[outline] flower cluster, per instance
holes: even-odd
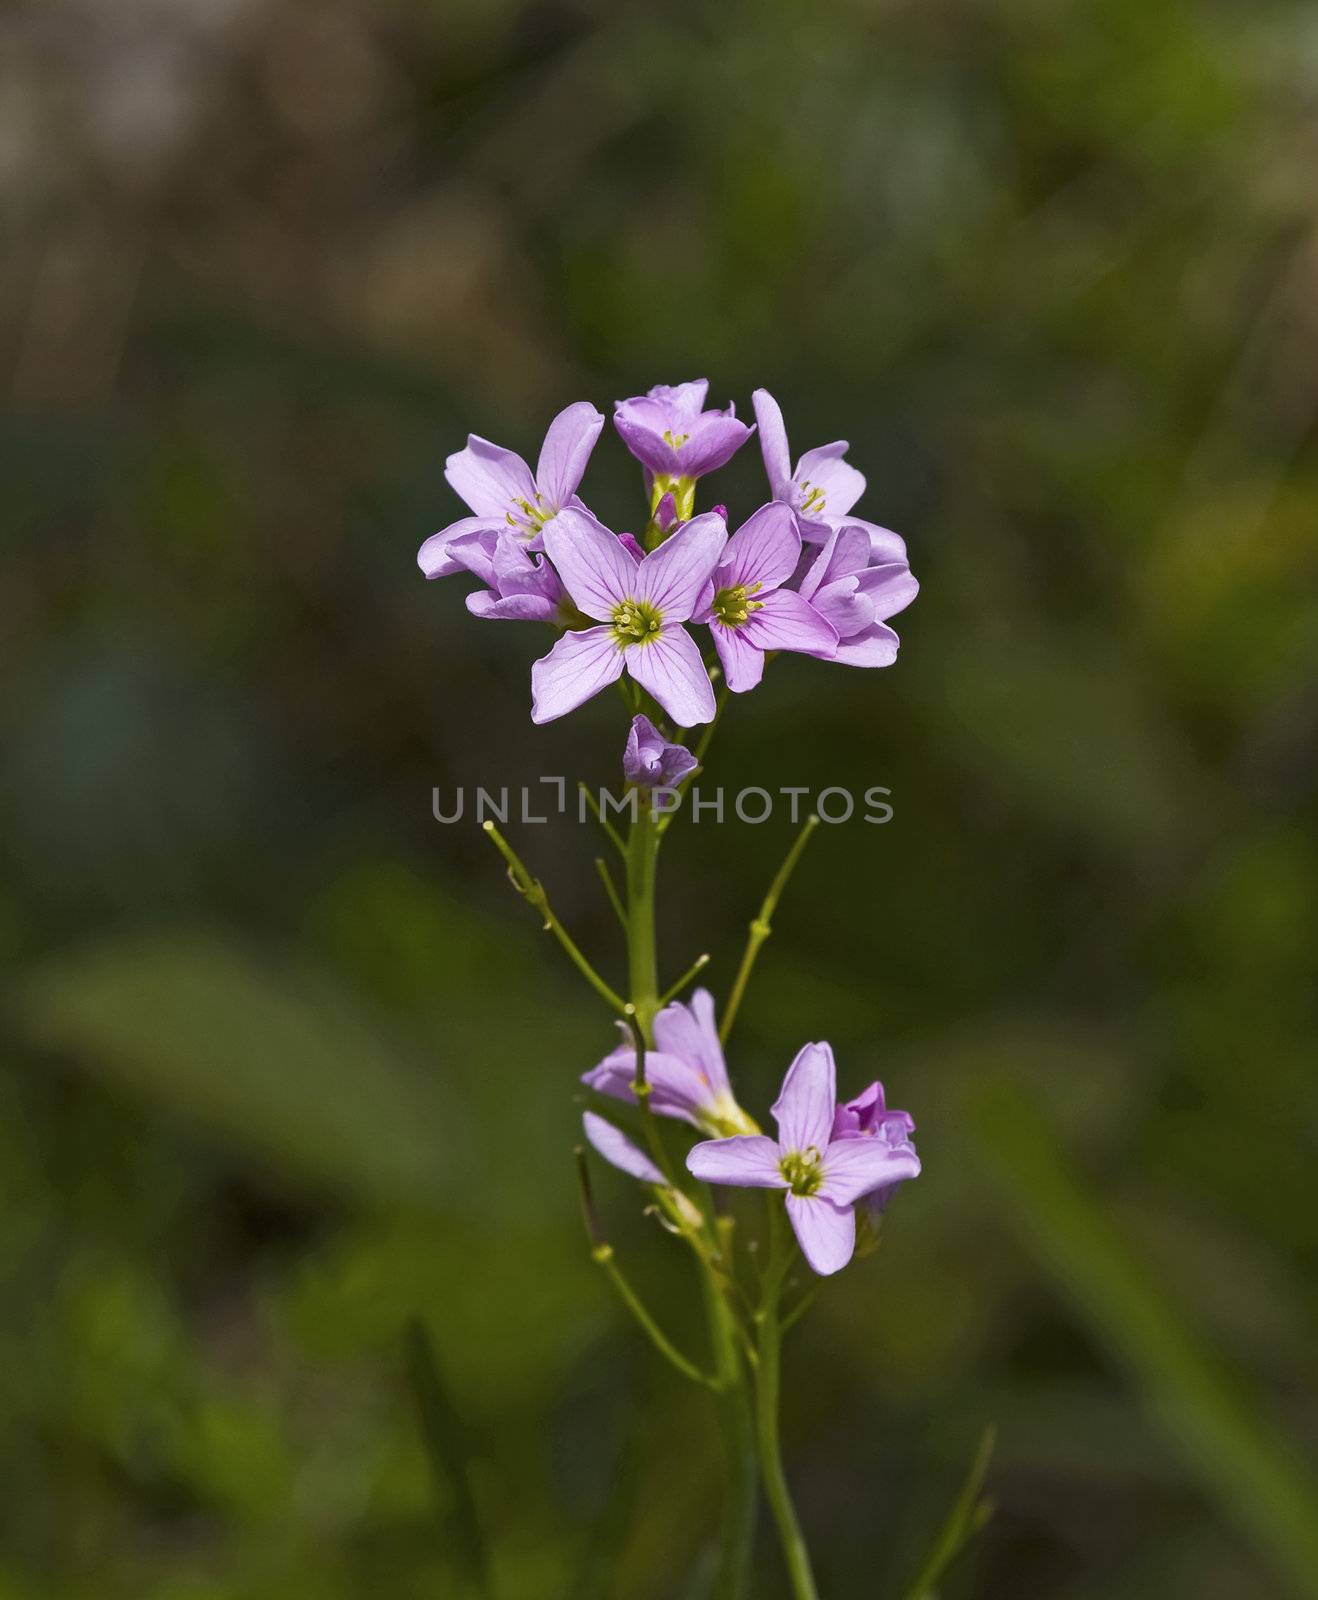
[[[696,484],[729,460],[755,430],[727,410],[706,409],[706,380],[656,388],[615,406],[616,431],[643,467],[650,513],[639,537],[604,527],[577,494],[605,419],[588,401],[571,405],[553,419],[534,471],[516,454],[475,435],[446,462],[446,478],[472,513],[429,538],[419,553],[419,565],[429,579],[467,571],[485,586],[468,596],[467,607],[477,617],[548,622],[561,636],[532,670],[533,721],[545,723],[569,712],[627,673],[679,728],[710,722],[716,711],[710,672],[716,666],[734,694],[755,688],[771,654],[791,652],[862,667],[885,667],[895,660],[899,640],[887,621],[911,602],[917,591],[901,537],[852,514],[866,483],[839,441],[807,451],[793,467],[780,408],[766,390],[755,391],[753,403],[771,498],[731,533],[724,507],[695,513]],[[690,626],[707,630],[709,649],[703,648]]]
[[[779,1132],[776,1139],[764,1135],[733,1095],[708,991],[695,992],[690,1005],[675,1003],[661,1011],[654,1020],[655,1050],[644,1052],[644,1075],[652,1113],[685,1121],[712,1137],[692,1147],[686,1165],[695,1177],[714,1184],[782,1190],[789,1218],[804,1256],[817,1274],[830,1275],[848,1264],[856,1247],[858,1204],[875,1222],[896,1188],[922,1170],[911,1138],[915,1123],[905,1111],[888,1111],[882,1084],[876,1082],[846,1104],[837,1104],[836,1066],[828,1043],[807,1043],[792,1062],[772,1112]],[[601,1156],[638,1180],[659,1187],[667,1182],[652,1161],[606,1119],[588,1111],[583,1118],[586,1136]],[[605,1096],[636,1103],[637,1049],[629,1040],[582,1077],[585,1084]]]

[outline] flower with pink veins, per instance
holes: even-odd
[[[588,401],[571,404],[554,418],[545,435],[534,476],[522,457],[481,437],[470,434],[465,448],[447,458],[445,473],[448,482],[473,513],[431,536],[422,546],[417,561],[427,578],[438,578],[459,571],[466,564],[450,553],[449,546],[463,536],[480,535],[492,555],[495,535],[509,536],[530,549],[540,549],[543,529],[564,507],[581,504],[575,495],[604,422],[604,416]]]
[[[575,606],[601,626],[566,633],[532,669],[533,722],[546,723],[571,711],[628,672],[651,695],[678,727],[710,722],[716,713],[713,690],[698,647],[683,625],[692,615],[728,538],[722,519],[709,513],[693,518],[642,560],[585,511],[567,508],[544,528],[545,548]]]
[[[729,538],[694,619],[709,625],[730,691],[738,693],[753,689],[762,679],[766,651],[794,651],[829,657],[838,642],[835,629],[802,595],[785,586],[798,565],[802,547],[793,510],[776,500],[760,508]]]
[[[801,519],[801,533],[806,540],[819,543],[846,520],[867,531],[875,560],[906,559],[905,541],[893,532],[850,515],[866,486],[865,476],[843,459],[849,447],[847,441],[838,441],[806,451],[792,467],[789,442],[781,409],[769,391],[759,388],[752,397],[760,438],[762,455],[774,499],[792,507]]]
[[[813,1271],[829,1276],[846,1265],[854,1252],[856,1235],[855,1202],[879,1187],[918,1176],[921,1166],[912,1146],[894,1147],[882,1138],[835,1137],[836,1071],[831,1047],[824,1042],[805,1045],[788,1071],[773,1113],[779,1127],[777,1140],[761,1135],[742,1135],[699,1143],[688,1153],[687,1167],[697,1178],[716,1184],[781,1190],[796,1238]]]
[[[872,562],[872,545],[864,527],[849,522],[828,536],[822,547],[808,546],[795,584],[800,596],[834,627],[838,640],[832,652],[809,652],[845,664],[863,667],[885,667],[895,662],[900,640],[886,620],[910,605],[920,588],[904,558]]]

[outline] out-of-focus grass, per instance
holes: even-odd
[[[946,1598],[1266,1600],[1305,1590],[1301,1479],[1206,1370],[1231,1374],[1305,1461],[1316,1453],[1314,1114],[1318,500],[1310,19],[1303,7],[931,5],[368,5],[236,0],[152,8],[43,3],[5,19],[0,176],[8,227],[0,285],[5,540],[0,550],[0,948],[7,964],[0,1099],[0,1430],[11,1469],[0,1509],[0,1594],[7,1600],[323,1600],[450,1593],[464,1568],[408,1399],[403,1334],[424,1318],[467,1435],[470,1489],[500,1596],[619,1600],[699,1596],[714,1519],[717,1449],[707,1410],[654,1367],[589,1267],[571,1198],[575,1078],[614,1042],[472,828],[432,822],[430,788],[615,779],[621,720],[603,701],[546,730],[526,719],[537,630],[475,623],[455,582],[425,586],[413,553],[456,510],[442,462],[470,428],[532,455],[555,408],[708,371],[722,400],[766,383],[782,400],[797,450],[844,435],[869,482],[864,513],[905,533],[923,586],[889,673],[784,662],[720,729],[711,782],[892,787],[895,821],[820,829],[763,954],[734,1038],[733,1072],[758,1113],[804,1038],[831,1037],[849,1089],[878,1075],[918,1119],[926,1172],[891,1209],[880,1254],[831,1285],[789,1346],[786,1442],[827,1594],[892,1594],[920,1568],[985,1423],[998,1421],[993,1521],[946,1579]],[[677,825],[665,843],[664,934],[671,971],[706,947],[721,996],[789,826]],[[586,829],[508,826],[569,927],[612,979],[621,960]],[[608,1174],[599,1186],[619,1252],[685,1349],[700,1345],[680,1256]],[[638,515],[634,465],[606,438],[590,467],[588,503],[617,527]],[[718,480],[717,497],[744,512],[764,490],[753,446]],[[756,1598],[782,1592],[766,1546]],[[1152,1264],[1132,1278],[1121,1238]]]

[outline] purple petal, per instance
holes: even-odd
[[[840,639],[849,639],[859,634],[874,622],[874,603],[860,591],[860,575],[849,575],[827,584],[811,596],[809,603],[831,624]]]
[[[779,1097],[772,1110],[779,1127],[779,1142],[784,1152],[803,1152],[813,1147],[822,1153],[827,1146],[831,1137],[836,1101],[836,1070],[831,1046],[825,1042],[806,1044],[798,1054],[785,1077]]]
[[[864,531],[853,523],[830,532],[818,555],[808,567],[798,587],[799,592],[808,600],[813,600],[816,593],[825,586],[842,578],[859,574],[867,568],[869,560],[869,541]]]
[[[630,645],[625,650],[625,663],[633,678],[648,691],[677,725],[687,728],[712,721],[716,708],[712,687],[698,647],[684,628],[664,626],[661,633],[643,644]]]
[[[534,504],[536,487],[528,467],[521,457],[476,435],[469,435],[467,447],[447,458],[445,475],[450,485],[478,517],[504,519],[513,502],[522,499]]]
[[[875,565],[895,561],[905,562],[908,558],[905,541],[896,532],[853,517],[849,517],[845,520],[849,526],[858,527],[867,535],[870,543],[870,559]]]
[[[788,1186],[779,1169],[779,1148],[773,1140],[763,1135],[739,1135],[734,1137],[700,1143],[693,1147],[687,1157],[687,1169],[695,1176],[707,1182],[724,1185],[782,1189]]]
[[[450,548],[455,541],[477,534],[484,534],[490,538],[496,537],[501,521],[497,524],[486,518],[472,517],[458,520],[429,537],[422,545],[418,554],[418,565],[428,579],[443,577],[463,569],[466,564],[454,556]]]
[[[638,564],[617,538],[586,511],[570,507],[561,511],[544,529],[545,547],[573,601],[588,616],[600,621],[610,621],[618,604],[635,593]]]
[[[583,401],[568,406],[555,417],[547,430],[537,464],[536,485],[541,495],[551,508],[560,509],[567,505],[580,483],[604,423],[604,416],[591,403]]]
[[[798,486],[807,483],[823,492],[824,498],[823,510],[830,519],[848,514],[864,492],[866,481],[863,474],[842,459],[848,447],[844,440],[806,451],[797,465],[795,476]]]
[[[704,410],[710,380],[702,378],[672,386],[656,385],[649,390],[647,398],[668,408],[675,419],[694,417]]]
[[[707,412],[690,423],[691,436],[678,451],[681,474],[697,479],[714,471],[726,464],[752,433],[752,428],[729,414]]]
[[[538,724],[553,720],[566,714],[618,679],[623,669],[623,653],[618,647],[611,627],[599,627],[583,631],[565,633],[545,657],[532,665],[533,721]]]
[[[905,561],[873,565],[859,577],[860,590],[872,600],[876,620],[884,621],[909,606],[919,593],[919,584]]]
[[[855,1216],[850,1206],[840,1207],[821,1196],[806,1197],[790,1194],[786,1198],[787,1211],[799,1244],[810,1267],[819,1275],[830,1275],[840,1270],[850,1261],[855,1248]]]
[[[450,541],[449,556],[466,570],[494,589],[499,589],[496,567],[497,552],[502,541],[502,535],[486,526],[478,531],[464,533]]]
[[[679,476],[682,470],[676,449],[662,438],[667,424],[661,419],[656,427],[639,409],[644,402],[626,401],[619,402],[613,418],[616,430],[632,455],[652,473],[670,476]]]
[[[840,642],[832,659],[842,664],[865,668],[880,668],[892,665],[897,658],[900,640],[894,630],[882,623],[874,623],[871,627],[853,638]]]
[[[648,601],[660,611],[666,623],[684,622],[691,617],[727,543],[726,523],[711,513],[704,513],[688,522],[641,562],[634,592],[637,598]]]
[[[466,606],[472,615],[484,620],[503,620],[553,622],[558,618],[558,603],[537,594],[519,593],[501,597],[488,589],[467,595]]]
[[[732,693],[744,693],[756,688],[762,679],[765,665],[764,653],[747,635],[746,627],[733,628],[715,620],[710,625],[710,631],[721,663],[728,688]]]
[[[800,557],[801,541],[794,514],[790,507],[779,501],[771,501],[757,510],[729,539],[718,564],[717,587],[758,584],[767,589],[775,589],[790,578]]]
[[[758,427],[762,454],[767,475],[775,499],[786,500],[789,496],[792,476],[789,446],[781,409],[770,393],[763,388],[753,392],[752,401]]]
[[[674,787],[699,765],[694,756],[685,747],[665,740],[648,717],[639,713],[633,720],[628,736],[623,758],[623,771],[626,782],[648,788],[658,785]]]
[[[615,1167],[643,1182],[659,1186],[666,1186],[666,1179],[655,1163],[618,1129],[604,1118],[592,1112],[584,1112],[583,1126],[587,1139],[598,1154]]]
[[[921,1169],[919,1158],[910,1144],[894,1147],[876,1135],[832,1141],[824,1152],[824,1181],[819,1193],[839,1205],[848,1205],[875,1189],[918,1176]]]
[[[695,991],[689,1004],[674,1002],[658,1013],[653,1024],[655,1042],[659,1049],[690,1064],[716,1094],[730,1092],[730,1086],[723,1052],[716,1025],[713,997],[707,989],[701,988]]]
[[[832,624],[799,595],[788,590],[776,590],[763,596],[759,609],[752,611],[747,621],[736,632],[745,635],[747,642],[760,651],[777,650],[805,652],[830,656],[837,645],[838,633]]]
[[[698,1115],[709,1107],[714,1096],[707,1082],[695,1067],[676,1056],[662,1051],[647,1051],[645,1055],[646,1080],[650,1087],[650,1108],[657,1114],[697,1123]],[[597,1092],[633,1104],[637,1103],[633,1086],[636,1072],[636,1050],[629,1041],[619,1047],[583,1076],[581,1081]]]

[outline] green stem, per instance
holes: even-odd
[[[622,1014],[627,1002],[603,980],[569,935],[551,908],[543,885],[534,878],[491,821],[487,820],[482,826],[508,864],[510,878],[517,890],[541,916],[546,930],[553,933],[569,958],[591,987],[615,1013]]]
[[[709,1387],[715,1386],[716,1381],[701,1370],[678,1350],[659,1327],[618,1266],[614,1256],[613,1247],[605,1241],[592,1248],[592,1259],[603,1268],[619,1296],[658,1352],[673,1365],[678,1372],[692,1382]]]
[[[702,953],[687,971],[659,997],[658,1005],[661,1009],[685,989],[704,968],[711,959],[708,953]]]
[[[766,1495],[777,1528],[794,1600],[819,1600],[808,1550],[796,1515],[782,1465],[779,1425],[782,1332],[779,1317],[779,1305],[783,1283],[792,1255],[782,1211],[775,1194],[769,1201],[770,1259],[765,1275],[763,1300],[758,1315],[756,1386],[757,1430],[761,1471]]]
[[[780,898],[803,851],[819,821],[818,815],[811,815],[802,828],[772,882],[756,918],[750,923],[748,942],[724,1011],[719,1039],[726,1044],[761,947],[772,932],[771,920]]]
[[[653,1043],[651,1029],[659,998],[655,922],[655,887],[657,844],[654,822],[647,797],[643,795],[638,798],[637,811],[628,835],[626,856],[628,945],[630,997],[645,1044]]]
[[[707,1266],[701,1271],[711,1343],[713,1349],[725,1483],[719,1564],[710,1600],[744,1600],[753,1548],[758,1501],[757,1458],[754,1412],[744,1362],[738,1348],[735,1317],[713,1272]]]

